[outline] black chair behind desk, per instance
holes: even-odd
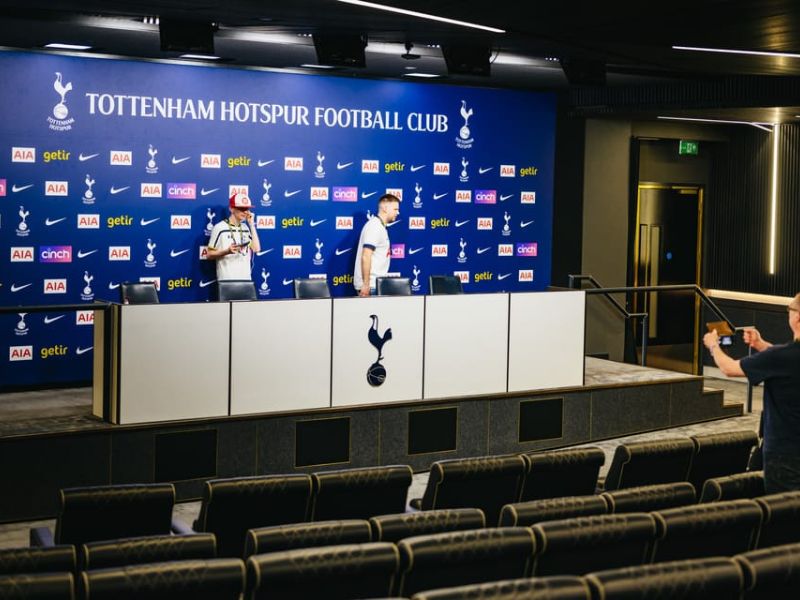
[[[77,567],[75,546],[70,545],[62,545],[47,547],[31,547],[0,549],[0,575],[23,574],[54,572],[75,572]],[[0,598],[4,597],[0,593]]]
[[[429,294],[434,295],[459,294],[463,294],[463,287],[460,278],[456,276],[446,275],[431,275],[429,278]]]
[[[412,294],[410,279],[407,277],[378,277],[376,280],[376,291],[378,296],[408,296]]]
[[[159,303],[158,292],[154,283],[150,282],[125,282],[120,284],[120,304],[150,304]]]
[[[294,278],[294,295],[296,299],[309,299],[330,298],[331,294],[326,280],[319,278]]]
[[[255,284],[249,280],[223,280],[218,282],[218,300],[221,302],[241,300],[257,300]]]
[[[72,573],[59,572],[57,573],[31,573],[0,576],[0,598],[7,599],[66,600],[71,600],[75,599],[74,590],[74,577]]]

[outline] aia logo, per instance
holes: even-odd
[[[81,326],[94,324],[94,311],[88,310],[83,311],[76,311],[76,325]]]
[[[303,171],[303,157],[284,157],[284,171]]]
[[[36,163],[36,149],[31,147],[12,147],[12,162],[17,163]]]
[[[337,216],[336,219],[336,230],[353,230],[353,216]]]
[[[283,245],[283,259],[298,259],[302,258],[302,245]]]
[[[109,246],[108,259],[110,261],[131,261],[131,253],[130,246]]]
[[[210,168],[217,169],[221,168],[221,154],[201,154],[200,164],[201,168],[210,169]]]
[[[140,188],[140,196],[143,198],[161,198],[163,193],[162,183],[141,183]]]
[[[113,166],[132,166],[133,162],[132,151],[115,150],[111,150],[109,157],[109,164]]]
[[[433,169],[433,174],[440,176],[446,176],[450,175],[450,162],[434,162]]]
[[[414,230],[424,230],[426,226],[426,217],[409,217],[409,229]]]
[[[67,279],[45,279],[43,282],[43,294],[67,294]]]
[[[186,230],[191,229],[191,215],[171,215],[170,220],[170,229],[177,229]]]
[[[276,229],[276,219],[274,215],[256,215],[256,229]]]
[[[379,161],[377,160],[367,159],[369,160],[362,160],[362,173],[379,173]]]
[[[34,262],[34,247],[10,247],[10,262]]]
[[[512,177],[510,178],[516,177],[516,165],[500,165],[500,177]]]
[[[329,187],[311,187],[310,192],[310,199],[313,201],[327,201],[329,198]]]
[[[33,360],[32,345],[25,346],[9,346],[9,361],[13,362],[16,361],[28,361]]]
[[[521,191],[520,196],[521,204],[535,204],[536,200],[536,191]]]
[[[99,214],[77,214],[77,229],[99,229]]]
[[[63,197],[68,196],[68,181],[45,181],[45,196],[61,196]]]

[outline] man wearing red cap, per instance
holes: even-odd
[[[216,261],[217,280],[251,280],[251,261],[252,253],[260,251],[260,241],[254,223],[254,216],[251,211],[252,203],[248,196],[242,193],[236,193],[229,198],[230,216],[226,219],[217,223],[211,231],[208,247],[207,257]]]

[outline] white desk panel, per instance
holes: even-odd
[[[198,304],[171,304],[127,305],[121,307],[120,328],[120,424],[222,416],[228,413],[229,304],[225,303],[202,303]]]
[[[231,340],[231,414],[240,414],[324,408],[330,407],[331,329],[331,299],[310,299],[261,302],[232,302]]]
[[[582,385],[584,376],[585,292],[581,291],[545,292],[511,294],[509,354],[509,392],[539,390]]]
[[[342,406],[380,403],[422,399],[424,297],[419,296],[385,297],[335,299],[333,315],[333,353],[332,406]],[[381,339],[386,340],[389,329],[392,337],[385,342],[380,351],[383,358],[379,360],[378,347]],[[375,328],[372,315],[378,318]]]
[[[424,395],[425,399],[506,392],[507,378],[508,322],[508,294],[431,295],[426,298]]]

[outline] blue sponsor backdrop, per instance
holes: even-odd
[[[203,254],[211,224],[227,215],[227,199],[233,191],[246,190],[254,202],[263,252],[253,258],[253,278],[262,299],[291,297],[293,277],[326,276],[334,296],[351,295],[356,238],[380,195],[388,190],[402,196],[400,219],[390,229],[393,257],[391,271],[413,279],[415,293],[427,293],[428,275],[458,273],[467,292],[542,290],[550,283],[555,101],[552,95],[487,89],[298,75],[238,69],[9,52],[0,53],[3,82],[0,97],[0,305],[15,306],[117,300],[119,282],[153,279],[159,284],[161,302],[206,301],[215,297],[215,267]],[[1,387],[90,379],[91,313],[36,314],[0,318],[0,338],[8,354],[2,358]]]

